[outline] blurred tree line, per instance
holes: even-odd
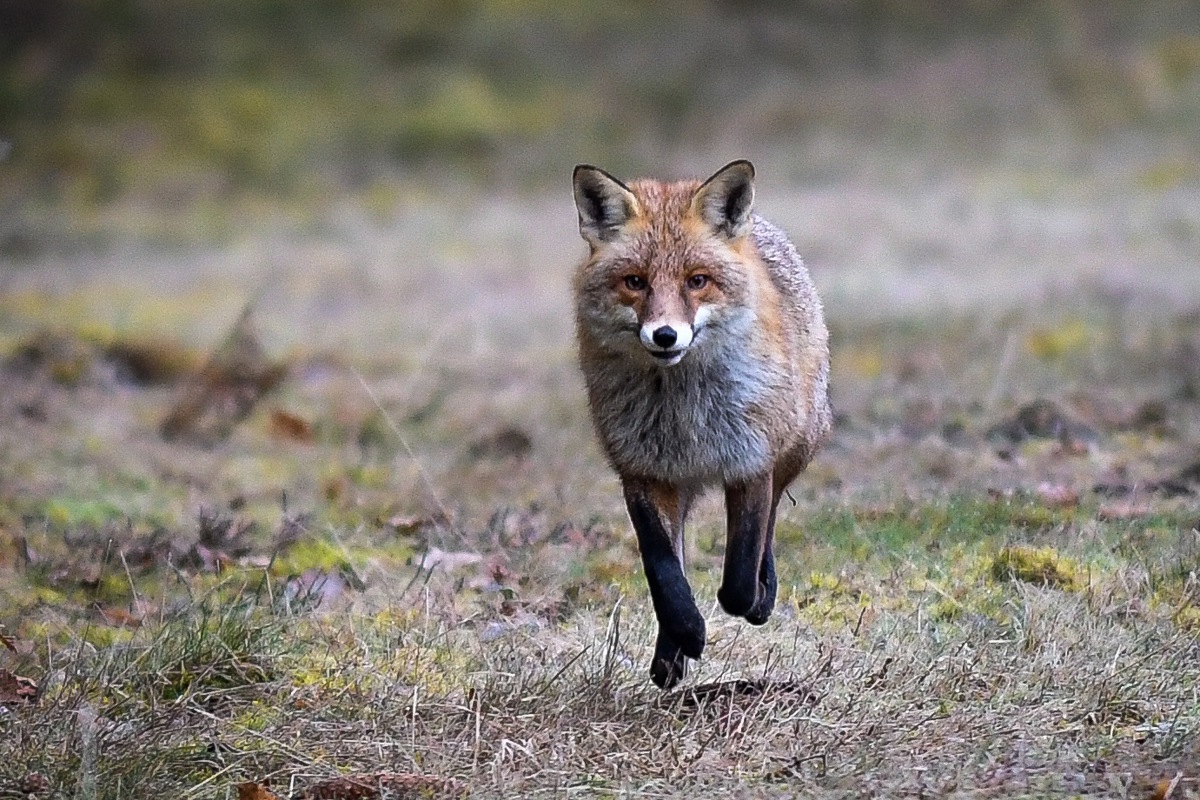
[[[837,81],[880,81],[911,63],[972,43],[1011,42],[1014,59],[1032,62],[1040,79],[1029,108],[1049,103],[1075,109],[1092,128],[1104,129],[1165,118],[1174,126],[1195,124],[1200,51],[1200,5],[1188,0],[962,0],[711,0],[704,2],[534,0],[0,0],[0,139],[8,144],[0,202],[20,196],[85,209],[135,197],[162,208],[253,193],[282,199],[361,189],[388,171],[450,169],[456,174],[561,179],[563,164],[582,159],[637,165],[672,147],[704,148],[720,130],[724,140],[768,139],[823,125],[869,136],[900,115],[906,130],[922,124],[923,103],[957,103],[956,97],[899,98],[893,107],[874,98],[854,106]],[[974,126],[989,115],[1010,125],[1014,107],[974,97],[957,114]],[[1014,63],[1012,76],[986,76],[984,93],[1021,92],[1028,77]],[[927,118],[951,127],[955,115],[938,111]]]

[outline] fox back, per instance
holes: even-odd
[[[727,483],[769,471],[782,459],[805,465],[829,429],[827,333],[822,308],[806,268],[784,232],[751,211],[753,168],[745,161],[731,164],[705,182],[637,180],[626,185],[600,170],[584,166],[576,169],[575,188],[581,232],[591,249],[574,282],[580,360],[595,428],[613,467],[621,474],[678,483]]]

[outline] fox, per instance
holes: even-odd
[[[724,489],[727,527],[722,576],[717,598],[724,611],[757,626],[766,623],[774,610],[778,586],[774,548],[776,512],[784,490],[806,468],[830,432],[832,415],[829,399],[829,336],[817,290],[794,245],[783,231],[753,211],[755,167],[747,160],[736,160],[703,181],[619,180],[602,169],[582,163],[573,170],[573,190],[580,232],[589,252],[575,273],[573,286],[578,357],[595,434],[620,482],[637,541],[658,627],[649,676],[658,687],[669,690],[687,675],[690,661],[702,658],[707,630],[686,576],[684,528],[693,503],[706,489]]]

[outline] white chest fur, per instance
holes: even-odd
[[[771,465],[773,454],[766,433],[756,423],[755,407],[769,390],[769,376],[741,352],[692,353],[676,366],[665,368],[620,357],[608,360],[589,375],[588,386],[597,430],[612,462],[621,472],[675,482],[717,483],[761,473]]]

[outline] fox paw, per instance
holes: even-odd
[[[721,606],[728,614],[738,617],[746,617],[758,603],[758,585],[755,583],[747,585],[736,585],[724,584],[718,589],[717,597]]]
[[[722,586],[718,591],[718,599],[723,609],[732,616],[742,617],[754,625],[762,625],[768,620],[774,609],[776,594],[774,586],[756,582],[753,594],[742,587]]]
[[[699,659],[705,646],[706,636],[706,628],[704,620],[698,609],[693,606],[690,610],[672,616],[668,619],[659,619],[660,639],[666,637],[686,656],[693,659]]]
[[[763,590],[760,594],[759,599],[749,611],[744,615],[744,619],[751,624],[756,626],[760,626],[766,623],[771,616],[775,605],[775,597],[773,592],[769,594]]]
[[[655,650],[650,669],[651,678],[655,685],[665,690],[671,689],[688,674],[688,659],[674,642],[660,632],[657,639]]]

